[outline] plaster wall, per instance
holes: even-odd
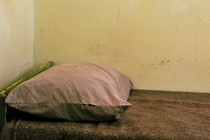
[[[30,68],[33,66],[33,50],[34,18],[34,1],[32,0],[0,0],[0,59],[0,88],[3,88],[16,79]]]
[[[136,89],[163,90],[185,91],[204,92],[210,92],[210,53],[210,13],[210,0],[116,0],[35,0],[35,37],[34,62],[36,65],[51,60],[60,63],[78,60],[95,62],[108,65],[129,76],[134,83]]]

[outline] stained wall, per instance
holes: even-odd
[[[37,65],[50,60],[60,63],[78,60],[95,62],[108,65],[116,69],[130,77],[135,84],[134,88],[138,89],[161,90],[187,91],[204,92],[210,92],[210,53],[210,13],[210,0],[116,0],[35,0],[35,36],[34,63]]]

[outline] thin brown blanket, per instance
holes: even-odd
[[[8,136],[8,132],[13,132],[13,139],[22,140],[158,140],[210,140],[210,94],[202,93],[165,92],[155,91],[141,91],[133,90],[130,95],[129,102],[132,103],[132,107],[125,112],[118,121],[111,122],[91,123],[68,122],[64,121],[52,121],[41,119],[34,117],[26,117],[25,115],[15,121],[8,122],[3,129],[2,139]]]

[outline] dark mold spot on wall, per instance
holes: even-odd
[[[170,63],[172,61],[168,59],[169,60],[163,60],[158,64],[163,65],[167,63]]]

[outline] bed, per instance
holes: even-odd
[[[158,91],[132,90],[128,101],[133,105],[127,110],[126,110],[118,120],[106,122],[74,122],[58,120],[53,120],[45,119],[10,109],[8,112],[8,118],[1,135],[2,140],[10,139],[23,140],[158,140],[186,140],[210,140],[210,94],[202,93],[174,92]]]
[[[55,65],[53,62],[48,62],[28,74],[10,86],[0,92],[1,98],[1,104],[0,108],[1,114],[0,125],[2,130],[1,135],[1,140],[142,140],[171,140],[182,139],[199,140],[197,139],[205,140],[210,139],[210,94],[204,93],[171,92],[161,91],[131,90],[133,86],[133,82],[127,76],[107,66],[88,62],[73,62]]]

